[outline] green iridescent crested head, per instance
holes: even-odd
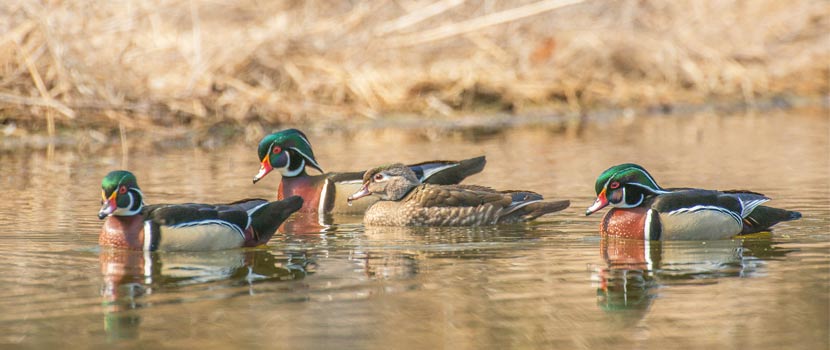
[[[607,186],[616,181],[622,184],[635,184],[647,188],[655,190],[661,190],[660,186],[656,183],[649,173],[642,166],[631,163],[626,163],[624,164],[616,165],[604,171],[597,179],[595,186],[595,190],[598,195]]]
[[[286,129],[266,136],[261,140],[258,146],[258,158],[261,164],[260,172],[254,177],[254,184],[270,172],[275,169],[279,170],[283,177],[291,177],[298,176],[304,173],[306,165],[313,167],[322,173],[323,171],[315,159],[310,143],[305,135],[300,131],[296,129]]]
[[[631,163],[626,163],[611,167],[600,174],[595,183],[595,189],[597,196],[595,203],[586,211],[586,216],[610,204],[615,207],[622,208],[630,208],[635,207],[641,204],[646,196],[652,194],[665,192],[642,166]]]
[[[109,215],[126,216],[136,215],[140,212],[143,205],[143,198],[135,176],[131,172],[124,170],[116,170],[107,174],[102,181],[102,207],[99,212],[99,218],[103,219]]]
[[[138,188],[137,181],[135,177],[131,172],[124,170],[117,170],[111,172],[106,175],[102,181],[102,188],[106,196],[108,196],[117,189],[119,185],[123,185],[129,187]]]

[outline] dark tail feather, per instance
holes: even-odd
[[[457,165],[438,171],[425,179],[423,182],[433,184],[446,185],[457,184],[463,181],[465,178],[482,171],[486,164],[486,160],[485,155],[456,162],[427,162],[414,165],[410,167],[421,167],[424,171],[434,167],[438,167],[456,163]]]
[[[500,218],[499,223],[512,223],[517,222],[530,221],[540,216],[551,213],[563,210],[569,207],[571,201],[567,200],[559,200],[561,201],[538,202],[529,204],[520,208],[504,217]]]
[[[300,209],[303,203],[303,199],[298,196],[292,196],[284,200],[271,202],[255,211],[251,215],[251,225],[257,237],[257,244],[263,244],[267,243],[276,231],[279,226],[293,213]]]
[[[741,234],[747,234],[760,232],[769,230],[774,225],[780,222],[795,220],[801,218],[801,213],[794,211],[790,211],[783,209],[774,208],[766,206],[759,206],[743,219],[743,229]]]

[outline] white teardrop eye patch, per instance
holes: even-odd
[[[384,180],[385,177],[384,176],[382,173],[379,173],[374,175],[374,180],[376,181],[380,181]]]

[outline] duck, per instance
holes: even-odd
[[[310,142],[304,133],[296,129],[286,129],[265,136],[258,145],[259,172],[253,178],[254,185],[274,170],[278,170],[282,176],[277,192],[277,200],[293,195],[299,195],[305,200],[302,213],[335,214],[362,214],[375,200],[368,200],[349,206],[345,204],[345,197],[360,188],[362,177],[365,171],[325,173],[316,159]],[[446,161],[442,160],[430,161],[409,165],[420,182],[435,184],[457,184],[472,175],[482,171],[486,163],[484,155],[459,161]],[[321,174],[309,175],[309,168],[316,170]]]
[[[145,205],[142,192],[134,174],[125,170],[116,170],[107,174],[102,181],[102,206],[98,214],[99,219],[105,220],[98,240],[99,246],[133,250],[154,251],[158,250],[171,251],[208,251],[257,246],[266,244],[277,230],[278,226],[292,214],[301,208],[303,200],[300,196],[292,196],[280,201],[270,201],[255,198],[241,200],[226,204],[202,204],[194,203]]]
[[[736,236],[766,231],[778,223],[801,218],[801,213],[762,205],[771,199],[762,194],[745,190],[722,191],[690,188],[664,188],[658,185],[653,176],[643,167],[637,164],[626,163],[614,166],[602,172],[595,182],[596,200],[586,211],[585,216],[590,215],[609,205],[613,207],[601,220],[600,231],[602,235],[648,240],[711,240],[726,239]]]
[[[530,221],[542,215],[562,210],[569,206],[569,200],[543,201],[542,195],[529,191],[498,191],[487,187],[475,185],[441,185],[422,183],[415,172],[408,166],[398,163],[369,169],[363,176],[361,188],[346,199],[348,203],[370,195],[379,198],[367,210],[364,216],[364,224],[370,226],[478,226],[516,223]]]

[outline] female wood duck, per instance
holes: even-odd
[[[780,222],[801,218],[801,213],[761,205],[769,200],[765,195],[748,191],[720,191],[684,188],[672,189],[665,189],[659,186],[650,174],[641,166],[634,164],[622,164],[610,168],[602,173],[596,181],[595,187],[597,198],[594,204],[586,210],[587,216],[610,204],[613,208],[602,219],[600,230],[603,235],[650,240],[702,240],[725,239],[736,235],[761,232]]]
[[[261,199],[247,199],[228,204],[213,205],[207,204],[168,204],[144,205],[142,193],[133,174],[128,171],[120,170],[111,172],[102,180],[102,206],[98,215],[100,219],[106,219],[99,237],[99,245],[135,250],[204,251],[256,246],[267,243],[281,223],[302,206],[303,199],[295,195],[282,201],[271,202]]]
[[[368,208],[364,217],[364,224],[376,226],[475,226],[522,222],[531,220],[545,214],[565,209],[569,206],[569,201],[542,202],[542,195],[527,191],[497,191],[483,186],[467,185],[445,185],[423,184],[411,168],[402,164],[393,164],[368,170],[363,177],[361,189],[347,198],[348,202],[371,195],[377,196],[380,200]]]
[[[353,206],[346,206],[345,197],[360,188],[363,172],[333,173],[325,173],[315,159],[309,140],[301,131],[294,129],[287,129],[268,135],[262,139],[258,147],[258,157],[262,166],[252,182],[256,183],[274,169],[278,169],[282,176],[277,195],[278,200],[294,194],[302,196],[305,201],[303,212],[360,214],[375,201],[364,201]],[[434,184],[457,184],[467,177],[481,171],[486,164],[485,156],[459,161],[433,161],[410,165],[409,166],[416,174],[419,181]],[[322,173],[321,175],[307,175],[306,167],[311,167]]]

